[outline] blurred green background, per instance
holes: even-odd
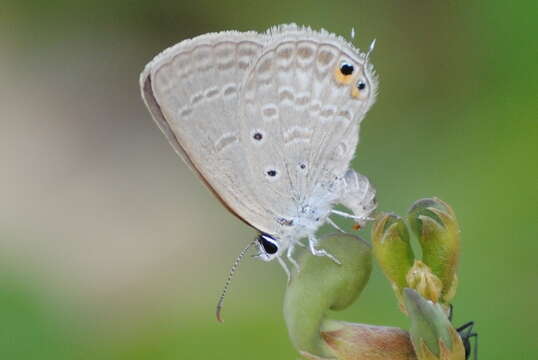
[[[358,31],[357,44],[365,49],[374,37],[378,45],[372,58],[380,77],[380,97],[364,122],[355,167],[376,184],[381,209],[404,213],[415,199],[435,195],[453,205],[463,228],[463,252],[459,288],[455,303],[455,323],[475,320],[480,334],[480,359],[537,359],[538,238],[537,227],[538,86],[537,1],[267,1],[132,1],[0,0],[0,158],[2,165],[0,186],[0,359],[296,359],[280,312],[286,277],[277,264],[246,260],[237,275],[224,312],[225,325],[214,322],[214,305],[232,260],[254,233],[225,211],[176,156],[151,119],[139,98],[138,76],[144,65],[159,51],[181,40],[206,32],[230,29],[262,31],[274,24],[295,22],[349,36],[352,26]],[[408,320],[399,312],[389,284],[376,268],[364,293],[353,307],[333,317],[357,322],[408,327]]]

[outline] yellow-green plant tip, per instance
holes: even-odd
[[[465,350],[461,339],[457,333],[455,329],[451,328],[450,331],[453,342],[453,349],[449,349],[443,341],[439,340],[440,353],[438,357],[430,351],[423,341],[421,343],[419,352],[417,354],[417,358],[420,360],[465,360]]]
[[[443,220],[446,227],[442,228],[432,219],[425,216],[420,217],[423,224],[423,234],[419,237],[419,241],[423,250],[423,260],[441,280],[443,283],[443,296],[451,290],[455,293],[456,289],[452,287],[460,256],[460,231],[458,225],[452,217],[448,217],[447,214],[439,212],[436,208],[430,210],[436,214]]]
[[[410,331],[411,339],[419,360],[430,359],[464,360],[464,358],[458,358],[461,354],[462,344],[460,337],[454,337],[455,330],[446,315],[441,305],[425,299],[412,289],[407,288],[403,290],[404,295],[404,299],[411,323]],[[443,347],[447,348],[449,357],[442,357]],[[430,352],[435,357],[431,357]]]
[[[420,199],[414,202],[408,211],[409,214],[412,214],[416,212],[425,212],[425,210],[433,208],[445,213],[453,217],[455,217],[454,211],[447,203],[436,197],[426,198]],[[415,232],[419,233],[421,231],[416,227],[421,225],[419,224],[415,224],[411,223],[412,227]]]
[[[455,328],[451,327],[449,330],[452,344],[452,348],[448,348],[448,347],[445,343],[440,344],[442,347],[443,352],[443,347],[446,348],[447,360],[465,360],[466,358],[465,348],[462,339]]]
[[[439,360],[441,356],[437,356],[430,351],[430,350],[426,345],[424,341],[423,340],[420,344],[419,350],[416,352],[417,356],[418,359],[423,360]]]
[[[372,229],[372,242],[374,255],[385,275],[396,288],[400,290],[407,285],[406,276],[413,264],[414,260],[414,256],[409,239],[409,233],[403,219],[393,214],[384,214],[376,220]]]
[[[420,220],[420,216],[425,216],[433,218],[440,226],[444,226],[442,219],[438,217],[438,213],[439,212],[447,214],[450,217],[455,218],[455,214],[449,205],[441,200],[435,197],[431,198],[426,198],[418,200],[411,206],[408,212],[408,218],[411,228],[415,234],[420,235],[422,232],[422,224]],[[437,213],[432,211],[432,209],[438,210]]]
[[[430,268],[420,260],[415,260],[415,263],[406,276],[408,287],[415,290],[423,297],[434,302],[439,302],[443,285],[441,281],[437,276],[433,274]]]
[[[352,304],[361,293],[369,278],[371,271],[371,249],[369,244],[356,236],[345,234],[338,234],[325,237],[320,240],[319,247],[334,255],[341,262],[340,266],[326,256],[320,257],[312,255],[309,251],[304,251],[298,259],[301,270],[295,274],[292,281],[286,291],[284,302],[284,316],[291,340],[296,349],[323,358],[330,358],[335,356],[320,336],[320,329],[328,310],[342,310]]]
[[[443,284],[442,295],[441,299],[444,301],[449,298],[448,294],[454,295],[456,290],[455,285],[453,285],[460,255],[460,230],[454,213],[449,205],[436,198],[418,200],[411,208],[408,217],[409,223],[416,234],[422,248],[423,256],[423,261],[440,280]]]

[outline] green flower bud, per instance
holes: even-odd
[[[416,260],[406,277],[409,288],[411,288],[415,290],[423,297],[434,302],[438,302],[442,291],[443,285],[440,279],[432,273],[429,267],[419,260]]]
[[[423,253],[423,261],[440,280],[443,284],[440,301],[446,303],[450,301],[455,294],[456,290],[456,274],[460,253],[460,229],[453,211],[450,206],[439,199],[435,198],[429,198],[416,201],[409,211],[408,219],[412,229],[417,234]]]
[[[411,322],[410,335],[418,360],[465,360],[465,350],[461,339],[447,317],[444,310],[440,304],[429,301],[425,299],[414,290],[407,288],[403,290],[404,300]]]
[[[413,252],[409,240],[409,233],[403,219],[393,214],[384,214],[374,222],[372,230],[372,236],[373,252],[385,275],[394,286],[400,290],[407,286],[406,276],[413,264],[414,258]]]
[[[304,251],[298,259],[301,270],[294,277],[286,291],[284,302],[284,314],[291,341],[298,350],[316,356],[334,358],[333,352],[320,335],[320,331],[328,310],[343,310],[353,303],[362,291],[368,280],[371,272],[371,249],[368,243],[357,237],[347,234],[337,234],[320,239],[319,247],[325,249],[339,260],[341,265],[337,264],[326,256],[320,257],[312,255],[309,251]]]

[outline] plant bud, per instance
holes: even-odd
[[[442,287],[440,301],[446,304],[455,295],[457,282],[456,278],[456,274],[460,253],[460,229],[453,211],[450,206],[439,199],[435,198],[429,198],[418,200],[409,211],[408,219],[411,227],[418,237],[423,253],[423,257],[422,261],[428,266],[433,274],[439,278],[442,283]]]
[[[403,219],[393,214],[383,214],[375,222],[372,229],[372,236],[373,252],[385,275],[392,284],[394,289],[399,291],[407,286],[406,276],[413,264],[414,258],[413,252],[409,240],[409,233]]]
[[[440,297],[443,285],[440,279],[432,273],[429,267],[419,260],[415,260],[415,263],[406,276],[408,287],[415,290],[423,297],[434,302],[438,302]]]
[[[448,319],[441,305],[427,300],[421,296],[413,289],[406,288],[403,292],[404,300],[411,322],[410,335],[415,351],[418,360],[465,360],[465,350],[461,338]]]

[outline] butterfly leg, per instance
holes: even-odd
[[[343,217],[352,219],[357,220],[370,221],[374,220],[373,218],[369,217],[364,217],[352,215],[345,212],[340,211],[332,209],[331,212],[336,215],[342,216]]]
[[[317,248],[318,242],[319,242],[317,238],[315,236],[311,235],[310,237],[309,235],[309,247],[312,254],[316,256],[326,256],[336,263],[336,264],[341,265],[341,262],[334,256],[326,251],[327,250]]]
[[[339,231],[343,233],[345,233],[345,231],[343,230],[334,222],[328,217],[327,216],[327,221],[328,223]]]
[[[291,273],[287,265],[284,261],[279,255],[277,258],[277,259],[279,263],[282,267],[287,275],[288,283],[289,285],[291,282]]]
[[[295,243],[295,244],[300,246],[304,248],[305,247],[307,246],[304,244],[299,240],[298,239]]]
[[[294,244],[290,244],[290,245],[287,250],[287,257],[290,262],[295,268],[298,273],[300,271],[300,267],[296,260],[293,257]]]

